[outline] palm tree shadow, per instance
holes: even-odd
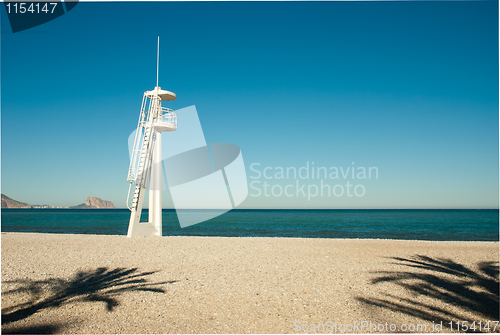
[[[61,324],[43,324],[41,325],[28,326],[20,327],[5,327],[1,330],[3,334],[53,334],[61,329]]]
[[[416,255],[410,258],[391,258],[399,265],[420,270],[416,271],[379,271],[380,276],[371,280],[371,284],[390,282],[403,288],[415,298],[401,297],[386,293],[385,298],[369,298],[357,297],[358,301],[368,305],[379,307],[417,317],[430,322],[436,321],[446,323],[452,321],[479,321],[477,320],[469,320],[466,316],[472,313],[488,320],[499,320],[499,269],[498,262],[481,262],[477,264],[477,271],[448,259],[436,258],[420,255]],[[432,303],[425,303],[417,298],[421,295],[432,298]]]
[[[170,284],[177,281],[170,281],[154,283],[149,283],[145,278],[157,272],[139,272],[137,268],[126,269],[122,268],[110,269],[103,267],[94,270],[80,271],[71,279],[53,278],[45,280],[38,280],[22,279],[2,282],[4,285],[14,284],[15,288],[2,292],[3,295],[22,294],[28,294],[29,298],[27,302],[21,303],[2,309],[2,327],[7,324],[24,319],[42,310],[50,308],[56,308],[71,302],[101,302],[105,303],[107,310],[111,311],[119,305],[118,296],[124,292],[137,291],[144,291],[160,293],[165,293],[161,285]]]

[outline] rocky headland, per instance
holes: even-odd
[[[20,202],[13,199],[3,194],[1,194],[1,208],[32,208],[32,206],[26,203]]]
[[[86,201],[80,205],[72,206],[63,206],[41,205],[30,205],[26,203],[14,200],[7,196],[1,193],[1,208],[33,208],[37,209],[56,208],[82,209],[114,209],[116,208],[111,201],[103,200],[97,197],[87,197]]]
[[[76,206],[69,207],[69,208],[76,209],[114,209],[116,208],[112,202],[111,201],[103,200],[97,197],[91,197],[89,196],[84,203]]]

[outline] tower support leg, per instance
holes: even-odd
[[[141,189],[139,195],[139,199],[138,203],[137,208],[132,208],[131,213],[128,230],[127,237],[154,236],[161,236],[161,224],[159,230],[158,229],[154,222],[140,222],[141,215],[142,211],[144,196],[147,189]]]
[[[140,224],[140,219],[142,211],[145,190],[141,189],[140,191],[139,189],[139,196],[138,201],[137,208],[132,208],[131,213],[127,235],[127,237],[131,237],[138,236],[142,235],[142,229],[143,224]]]
[[[157,132],[153,150],[153,156],[152,158],[149,185],[149,207],[148,222],[140,222],[140,220],[146,189],[140,188],[137,208],[132,208],[127,237],[148,236],[162,236],[162,176],[161,143],[161,133]]]
[[[162,174],[161,139],[161,132],[156,132],[156,136],[151,169],[149,198],[149,223],[155,227],[156,231],[155,235],[162,236]]]

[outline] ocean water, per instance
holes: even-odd
[[[276,237],[331,238],[365,238],[452,241],[499,241],[499,210],[493,210],[233,210],[213,219],[196,225],[180,229],[175,210],[163,210],[163,236],[253,236]],[[126,235],[131,211],[126,209],[104,210],[36,209],[1,209],[1,232],[27,232],[116,235]],[[143,210],[141,221],[147,221],[147,210]]]

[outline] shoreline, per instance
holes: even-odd
[[[184,237],[195,238],[234,238],[238,239],[242,238],[271,239],[295,239],[318,240],[342,240],[355,241],[359,240],[374,241],[389,241],[412,242],[442,242],[451,243],[455,242],[460,243],[496,243],[500,245],[500,241],[481,241],[473,240],[469,241],[459,240],[430,240],[408,239],[372,238],[338,238],[316,237],[297,237],[275,236],[214,236],[192,235],[163,235],[165,236],[137,237],[131,238],[129,239],[146,238],[150,238],[154,239],[159,238],[180,238]],[[50,233],[28,232],[6,232],[0,231],[1,235],[8,234],[22,234],[45,235],[57,235],[80,236],[90,236],[113,237],[127,237],[126,234],[121,235],[103,234],[65,233]]]
[[[499,211],[499,208],[233,208],[232,211],[268,211],[279,210],[290,211],[312,211],[316,210],[327,211],[365,211],[363,210],[372,211],[424,211],[428,210],[433,211],[438,211],[442,210],[451,211],[460,211],[462,210],[473,211],[477,210],[482,211]],[[39,205],[30,205],[31,207],[9,207],[1,208],[1,210],[22,209],[67,209],[88,210],[102,209],[113,210],[131,210],[127,208],[71,208],[62,206],[58,207],[33,207],[34,206],[41,206]],[[176,208],[162,208],[162,210],[176,210]],[[195,209],[198,210],[215,210],[219,211],[221,209]],[[143,208],[144,212],[148,210],[148,208]]]
[[[428,334],[436,323],[463,320],[479,322],[498,321],[498,276],[499,242],[437,241],[366,239],[321,239],[313,238],[164,236],[160,238],[129,238],[117,235],[52,234],[35,233],[3,233],[1,237],[2,283],[2,333],[44,332],[74,334],[127,333],[312,333],[310,326],[329,322],[346,325],[365,321],[377,324],[394,324],[400,333],[402,325],[422,325]],[[381,332],[364,329],[353,333]],[[297,330],[298,324],[307,328]]]

